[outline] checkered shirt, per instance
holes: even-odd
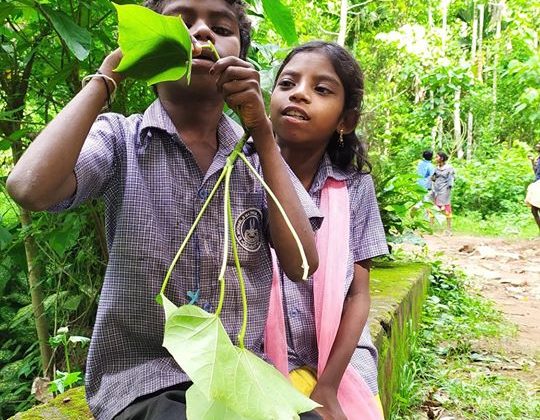
[[[371,175],[361,174],[354,170],[343,171],[333,166],[328,155],[325,155],[319,168],[309,192],[314,201],[320,206],[321,190],[328,177],[341,181],[346,181],[350,199],[350,248],[345,289],[346,294],[352,282],[354,271],[354,263],[388,253],[384,230],[381,220]],[[281,272],[285,319],[287,332],[289,367],[290,370],[307,365],[316,370],[318,359],[312,281],[312,277],[306,282],[292,282]],[[368,322],[367,322],[351,361],[352,365],[364,379],[374,394],[378,394],[377,377],[377,351],[372,342]]]
[[[189,380],[163,346],[164,311],[155,301],[168,267],[224,166],[228,155],[241,135],[241,127],[223,115],[218,125],[219,148],[207,173],[201,173],[193,155],[178,136],[175,127],[158,99],[144,113],[127,117],[111,113],[101,115],[93,125],[75,167],[77,189],[74,197],[54,207],[52,211],[75,207],[87,199],[102,196],[105,202],[106,233],[110,257],[104,280],[87,361],[86,392],[90,408],[97,419],[111,419],[138,397]],[[245,338],[245,347],[260,355],[271,284],[272,268],[268,242],[264,233],[267,222],[266,197],[261,185],[239,159],[231,178],[231,201],[236,230],[241,233],[250,228],[250,235],[239,247],[239,256],[244,275],[249,308],[247,332]],[[223,220],[223,186],[212,201],[174,271],[166,291],[166,296],[178,305],[189,303],[188,291],[201,290],[197,304],[209,311],[215,311],[219,295],[218,273],[221,262],[224,225]],[[226,274],[226,294],[221,316],[225,328],[234,342],[241,326],[242,304],[231,251]],[[320,217],[319,211],[298,181],[295,186],[308,217]],[[260,165],[256,153],[247,157],[260,172]],[[241,221],[250,219],[250,225],[242,228]]]

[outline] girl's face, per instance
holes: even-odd
[[[271,99],[271,118],[274,130],[281,145],[291,143],[325,148],[334,132],[339,131],[343,123],[342,119],[345,97],[344,88],[330,60],[322,53],[311,51],[296,54],[287,64],[278,78]]]

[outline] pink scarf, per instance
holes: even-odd
[[[318,378],[325,368],[340,324],[344,299],[344,285],[347,269],[347,256],[349,252],[349,196],[346,183],[328,178],[322,190],[320,207],[324,220],[317,234],[317,247],[319,255],[319,266],[313,277],[314,306],[319,357],[318,364]],[[273,259],[273,278],[268,317],[265,332],[265,351],[280,372],[288,378],[288,360],[282,296],[277,263],[274,254]],[[343,410],[349,420],[380,420],[382,415],[370,390],[361,376],[349,365],[344,374],[338,392],[338,399]]]

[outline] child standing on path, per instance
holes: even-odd
[[[324,407],[316,410],[326,419],[369,419],[382,417],[382,411],[377,405],[377,353],[371,341],[367,320],[370,306],[369,275],[371,258],[388,252],[371,176],[364,170],[368,167],[364,147],[355,133],[363,97],[363,76],[354,58],[338,44],[315,41],[295,48],[287,57],[279,70],[271,100],[271,119],[283,156],[321,210],[324,216],[323,224],[317,234],[320,265],[312,279],[302,284],[290,282],[282,270],[275,268],[273,289],[265,339],[266,351],[279,369],[290,378],[296,387]]]
[[[447,163],[448,159],[448,155],[441,151],[437,152],[435,159],[436,161],[436,167],[432,177],[433,182],[432,185],[432,195],[434,204],[444,211],[447,224],[447,233],[450,234],[451,232],[452,206],[451,208],[451,190],[454,184],[455,172],[452,166]]]
[[[271,124],[266,115],[257,72],[244,60],[250,40],[250,26],[241,0],[148,0],[147,6],[160,13],[183,18],[194,40],[191,84],[184,80],[160,83],[156,88],[158,99],[141,115],[99,114],[109,92],[122,82],[122,76],[114,71],[122,57],[119,49],[106,57],[96,75],[37,137],[15,167],[8,180],[8,190],[17,202],[31,210],[73,208],[89,198],[103,196],[105,203],[108,248],[110,253],[87,362],[86,391],[90,407],[96,419],[185,419],[185,392],[190,380],[163,346],[164,311],[155,301],[169,264],[222,170],[228,155],[241,135],[241,129],[222,113],[224,101],[232,108],[239,109],[245,126],[250,130],[258,154],[248,157],[254,166],[261,169],[267,182],[277,195],[300,237],[312,272],[318,265],[312,229],[306,216],[318,216],[319,212],[307,196],[300,202],[274,139]],[[249,320],[245,347],[260,354],[271,286],[271,264],[268,231],[281,264],[288,276],[296,280],[302,277],[301,258],[293,238],[272,201],[268,202],[261,186],[245,165],[239,163],[232,175],[231,203],[249,307]],[[217,305],[219,294],[218,275],[222,245],[223,221],[223,189],[219,190],[207,210],[174,273],[166,292],[173,302],[183,304],[191,301],[211,312]],[[240,328],[242,306],[233,259],[231,255],[225,278],[230,279],[221,316],[225,328],[234,342]],[[222,59],[216,61],[201,44],[213,43]]]

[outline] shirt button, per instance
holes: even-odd
[[[203,189],[199,189],[201,190],[198,190],[198,195],[200,199],[206,199],[208,196],[209,195],[207,190]]]
[[[294,308],[293,308],[290,313],[291,315],[291,317],[297,317],[299,313],[298,309]]]

